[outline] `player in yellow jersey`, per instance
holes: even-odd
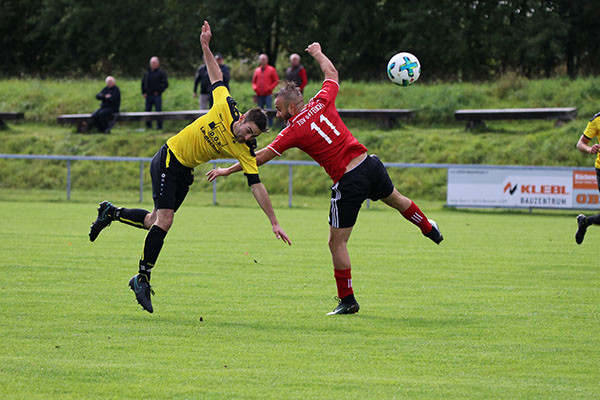
[[[260,181],[254,150],[256,146],[256,137],[267,130],[267,118],[263,111],[257,108],[240,115],[235,102],[224,85],[222,73],[209,47],[209,43],[212,35],[209,24],[205,20],[200,39],[204,57],[212,87],[214,104],[207,114],[199,118],[174,136],[168,139],[166,144],[157,152],[151,162],[150,171],[152,182],[154,205],[154,211],[136,209],[118,208],[106,201],[100,203],[97,220],[92,224],[89,235],[92,242],[97,238],[98,234],[114,220],[148,230],[139,264],[139,272],[129,282],[139,304],[147,311],[152,313],[150,276],[163,244],[165,237],[173,222],[174,214],[182,203],[193,181],[193,168],[204,162],[225,156],[236,158],[242,167],[255,198],[269,219],[276,237],[286,243],[291,244],[290,239],[280,226],[274,212],[266,189]]]
[[[600,113],[596,113],[588,123],[584,132],[576,145],[577,149],[583,153],[596,155],[595,165],[599,191],[600,189],[600,144],[597,143],[590,146],[589,143],[593,138],[600,141]],[[575,235],[576,243],[581,244],[587,231],[587,227],[593,224],[600,225],[600,214],[593,215],[588,217],[583,214],[579,214],[577,217],[578,228]]]

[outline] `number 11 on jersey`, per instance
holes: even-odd
[[[310,126],[311,130],[316,130],[319,135],[325,139],[328,144],[331,144],[332,142],[331,138],[314,122],[312,122]],[[325,117],[322,113],[319,118],[321,123],[324,122],[332,129],[336,136],[340,136],[340,133],[327,117]]]

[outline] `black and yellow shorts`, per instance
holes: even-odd
[[[194,179],[193,174],[193,169],[185,166],[181,164],[170,150],[165,143],[152,159],[150,167],[154,205],[155,209],[168,209],[177,210],[184,200]]]

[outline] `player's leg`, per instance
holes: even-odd
[[[360,307],[355,298],[352,285],[351,264],[349,254],[347,248],[347,244],[353,227],[343,228],[338,228],[330,227],[329,246],[332,258],[334,269],[334,275],[336,282],[337,290],[340,301],[337,307],[326,315],[347,314],[357,313]]]
[[[154,157],[151,163],[150,170],[155,208],[148,218],[148,222],[153,222],[146,236],[139,265],[138,274],[131,278],[129,285],[135,293],[137,301],[146,310],[152,313],[153,309],[150,296],[153,292],[150,285],[151,274],[163,246],[166,235],[172,225],[175,213],[185,198],[193,181],[192,169],[183,166],[176,159],[165,144]]]
[[[575,239],[577,244],[581,244],[583,242],[588,226],[593,224],[600,225],[600,214],[593,215],[589,217],[583,214],[579,214],[577,217],[577,222],[578,228],[576,232]],[[596,173],[598,186],[600,192],[600,169],[596,169]]]
[[[89,235],[91,242],[95,241],[101,231],[108,226],[114,221],[118,221],[138,228],[147,229],[153,224],[156,217],[155,212],[151,213],[143,209],[136,209],[117,207],[108,201],[104,201],[99,204],[97,219],[91,224]]]
[[[330,227],[329,248],[331,253],[338,296],[340,301],[337,307],[327,315],[346,314],[357,313],[360,307],[355,298],[352,283],[351,264],[347,246],[348,241],[362,203],[366,198],[367,192],[361,189],[360,181],[361,175],[356,171],[344,175],[337,183],[332,186],[332,193],[329,220]]]
[[[429,220],[416,204],[411,200],[401,194],[394,187],[392,194],[386,197],[381,199],[387,205],[399,211],[404,218],[420,228],[421,232],[437,244],[441,242],[443,238],[435,221]]]

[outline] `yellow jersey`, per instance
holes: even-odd
[[[600,141],[600,113],[596,113],[588,123],[586,128],[583,134],[586,137],[591,140],[595,137]],[[600,153],[598,153],[595,163],[595,168],[600,169]]]
[[[237,159],[246,175],[258,175],[258,169],[254,152],[256,141],[247,144],[237,142],[233,132],[233,123],[239,119],[240,115],[235,100],[231,97],[229,92],[222,82],[216,82],[213,86],[213,107],[204,115],[197,119],[178,133],[167,140],[167,145],[173,154],[182,165],[191,168],[214,159],[231,157]]]

